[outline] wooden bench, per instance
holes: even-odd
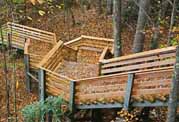
[[[117,58],[107,59],[101,59],[100,61],[101,75],[103,76],[97,77],[71,81],[72,92],[71,90],[72,105],[80,109],[106,108],[123,107],[128,108],[130,103],[131,106],[139,106],[143,107],[148,106],[148,107],[157,106],[167,106],[168,102],[169,92],[170,92],[172,76],[174,71],[174,67],[176,60],[176,47],[167,47],[169,48],[158,49],[130,55]]]

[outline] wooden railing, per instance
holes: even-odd
[[[130,105],[129,104],[130,101],[133,106],[162,106],[167,105],[168,98],[171,87],[171,83],[172,77],[174,70],[174,65],[176,61],[176,47],[169,47],[169,48],[153,50],[122,57],[111,59],[105,60],[107,59],[101,60],[102,66],[101,71],[103,76],[91,78],[72,81],[73,86],[75,90],[70,94],[74,94],[74,105],[81,109],[94,108],[122,107]]]
[[[120,58],[115,58],[107,60],[101,60],[101,74],[105,75],[108,74],[121,73],[123,74],[137,72],[142,72],[146,70],[153,70],[158,69],[156,70],[167,68],[173,68],[173,64],[174,64],[176,59],[175,58],[176,47],[170,47],[168,48],[153,50],[145,52],[134,54],[126,56],[118,57]]]
[[[68,62],[68,60],[72,61],[76,61],[77,55],[77,54],[76,50],[74,50],[68,47],[64,46],[63,42],[61,41],[59,41],[53,48],[53,49],[49,51],[49,52],[42,60],[38,65],[39,67],[43,67],[51,71],[55,71],[54,72],[59,68],[59,66],[63,60],[67,60]]]
[[[8,33],[12,35],[11,38],[12,36],[12,46],[15,46],[23,49],[25,41],[25,39],[28,39],[40,41],[52,44],[56,44],[57,42],[56,35],[53,33],[46,31],[45,31],[38,29],[22,25],[14,23],[8,22],[7,24],[3,26],[3,35],[6,43],[8,41],[8,37],[7,35]]]
[[[53,72],[47,69],[44,69],[42,68],[45,72],[46,89],[47,93],[48,93],[55,96],[61,96],[67,101],[69,101],[70,91],[70,81],[73,80],[69,78],[59,74]]]
[[[101,38],[89,36],[82,35],[81,37],[75,39],[65,43],[63,44],[66,45],[72,48],[77,49],[80,47],[88,47],[97,48],[102,50],[106,47],[108,46],[111,50],[112,49],[113,43],[113,39]]]

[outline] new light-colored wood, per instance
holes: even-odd
[[[49,59],[57,50],[58,48],[62,48],[63,43],[64,42],[60,41],[53,47],[52,51],[51,49],[50,51],[42,60],[38,65],[40,67],[42,67]]]
[[[109,48],[107,47],[105,48],[104,49],[99,59],[99,63],[100,61],[105,59],[105,56]]]

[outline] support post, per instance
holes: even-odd
[[[103,122],[102,118],[101,111],[100,109],[92,109],[92,122]]]
[[[76,82],[75,81],[71,81],[70,84],[70,100],[69,104],[70,102],[69,106],[70,104],[70,109],[72,114],[70,118],[70,120],[71,122],[75,122],[74,113],[75,115],[75,86]]]
[[[12,40],[11,35],[12,34],[8,33],[8,44],[7,44],[9,49],[11,49],[11,45],[12,46],[11,44],[12,42],[11,38]]]
[[[176,122],[177,105],[178,97],[178,93],[179,87],[178,89],[179,83],[179,46],[177,46],[176,49],[176,62],[174,68],[174,72],[171,85],[171,89],[169,99],[168,107],[168,111],[167,122]]]
[[[103,75],[102,74],[101,69],[102,71],[102,62],[99,62],[98,67],[99,65],[99,76]]]
[[[45,71],[42,69],[40,69],[38,73],[39,85],[39,99],[40,101],[44,101],[45,99]]]
[[[29,61],[29,55],[25,54],[24,56],[25,70],[25,78],[26,84],[26,88],[28,92],[31,92],[31,83],[30,78],[28,74],[30,72]]]
[[[132,73],[133,74],[128,74],[128,79],[126,89],[125,97],[124,102],[124,106],[123,106],[125,110],[128,110],[129,108],[130,102],[132,91],[134,78],[134,74]]]

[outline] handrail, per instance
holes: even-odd
[[[54,51],[55,53],[58,49],[59,48],[63,46],[63,42],[61,41],[59,41],[53,48],[53,49],[49,51],[38,65],[40,67],[42,67],[46,62],[47,61],[49,60],[52,55],[53,57]]]
[[[67,81],[71,81],[74,80],[68,77],[57,73],[47,69],[43,67],[41,67],[39,68],[45,71],[49,72],[49,73],[62,78],[65,79],[64,81],[65,83],[69,83],[70,82],[65,82],[66,79]]]
[[[155,55],[153,54],[158,54],[166,52],[175,51],[176,50],[176,46],[171,46],[173,47],[170,47],[159,49],[152,50],[138,53],[125,56],[114,58],[106,60],[107,59],[102,60],[101,63],[105,64],[114,62],[118,61],[127,60],[131,59],[138,58],[146,56]]]
[[[168,66],[170,67],[158,68],[152,69],[148,69],[140,71],[134,71],[122,73],[113,74],[100,76],[96,77],[87,78],[75,80],[72,81],[77,82],[82,82],[83,81],[84,82],[90,80],[95,80],[103,78],[108,78],[118,76],[122,76],[134,73],[142,74],[148,72],[152,72],[150,71],[157,72],[155,73],[162,71],[160,70],[165,71],[172,70],[175,68],[172,66]]]
[[[54,45],[57,43],[56,34],[51,32],[46,31],[35,28],[30,27],[14,23],[10,22],[7,22],[7,23],[3,25],[3,30],[7,31],[7,33],[12,33],[12,43],[16,43],[18,46],[23,47],[24,47],[24,41],[23,39],[27,38],[41,41],[48,43],[50,43]],[[21,40],[18,39],[22,38],[22,40]],[[5,36],[4,34],[3,36]]]

